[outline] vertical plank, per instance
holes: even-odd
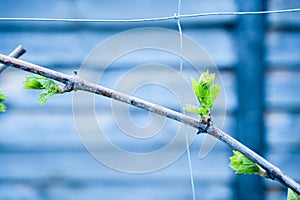
[[[247,15],[245,16],[239,16],[236,32],[236,44],[239,61],[236,71],[237,75],[237,87],[239,107],[237,116],[238,128],[238,139],[252,149],[260,154],[263,154],[264,138],[263,114],[264,110],[263,102],[264,70],[264,45],[265,23],[265,15]],[[242,175],[236,177],[236,199],[251,200],[260,200],[264,199],[264,186],[261,178],[256,176]],[[264,10],[265,6],[264,1],[258,0],[237,0],[240,11],[257,11]]]

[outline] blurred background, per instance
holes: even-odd
[[[145,174],[129,174],[116,171],[101,164],[86,151],[77,133],[72,110],[72,93],[53,97],[42,107],[37,102],[38,92],[23,90],[22,83],[28,73],[9,68],[0,75],[0,85],[7,97],[7,113],[0,113],[0,200],[50,199],[192,199],[189,166],[186,153],[171,165],[158,171]],[[202,45],[220,70],[226,95],[226,119],[223,130],[238,139],[268,159],[297,181],[300,182],[300,105],[299,101],[300,77],[300,12],[267,15],[243,16],[211,16],[180,20],[184,33]],[[176,20],[156,22],[120,23],[37,22],[17,21],[0,21],[0,53],[9,54],[17,45],[21,44],[28,50],[22,59],[69,74],[80,67],[86,57],[95,46],[117,33],[135,28],[148,27],[160,27],[178,30]],[[280,200],[286,199],[286,189],[277,183],[252,176],[236,175],[228,166],[231,149],[219,141],[209,155],[199,160],[198,151],[205,137],[201,135],[196,137],[190,148],[195,187],[196,199],[215,200],[225,199]],[[3,0],[1,6],[0,17],[86,18],[105,19],[124,19],[171,16],[177,11],[177,1],[173,0],[160,1],[156,0],[109,0],[54,0],[48,1],[26,0]],[[187,0],[182,2],[181,14],[227,11],[254,11],[299,8],[300,2],[296,0],[244,0]],[[147,53],[141,58],[130,57],[124,62],[117,62],[107,72],[107,84],[114,85],[114,77],[121,76],[134,66],[151,61],[166,63],[178,70],[179,59],[166,60],[162,55]],[[142,98],[149,99],[168,107],[178,109],[178,105],[174,105],[171,97],[161,97],[160,88],[153,88],[151,94],[145,92],[140,94]],[[109,107],[101,107],[102,123],[109,127],[112,133],[119,131],[115,125]],[[128,139],[115,137],[116,143],[133,151],[140,146],[132,145]],[[148,113],[140,110],[132,110],[132,119],[148,121]],[[154,144],[165,144],[166,137],[158,137]],[[97,97],[97,101],[111,101],[101,97]],[[172,126],[165,130],[166,133],[173,131]],[[88,105],[82,103],[82,111]]]

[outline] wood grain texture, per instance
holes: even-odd
[[[0,164],[0,199],[126,199],[191,199],[191,190],[189,184],[186,156],[171,169],[167,168],[163,172],[140,176],[125,176],[102,166],[85,153],[74,127],[71,108],[72,94],[54,97],[42,108],[35,102],[39,93],[23,90],[21,82],[24,78],[25,73],[10,69],[0,75],[0,85],[8,96],[7,104],[8,112],[0,115]],[[297,125],[299,120],[299,73],[299,13],[268,15],[269,30],[266,35],[266,64],[270,70],[266,73],[266,90],[265,103],[267,110],[264,121],[266,128],[267,152],[268,157],[290,175],[298,179],[299,159],[299,129]],[[94,46],[115,34],[127,29],[148,26],[157,26],[176,29],[176,20],[167,23],[114,24],[52,23],[0,22],[0,51],[7,54],[21,42],[28,50],[24,59],[70,74],[79,67],[86,56]],[[26,1],[19,0],[2,2],[4,9],[0,12],[0,17],[54,17],[117,18],[148,17],[173,15],[178,6],[172,1],[126,1],[126,5],[121,0],[105,1],[82,0]],[[212,16],[182,21],[183,32],[194,39],[206,49],[218,66],[224,70],[223,74],[227,98],[228,115],[225,130],[236,136],[235,114],[238,106],[235,68],[238,60],[237,47],[234,43],[235,38],[233,34],[237,21],[237,16]],[[234,195],[233,173],[227,167],[229,149],[222,145],[217,145],[214,153],[205,160],[197,160],[199,146],[203,138],[199,138],[192,146],[192,162],[196,179],[196,194],[198,199],[232,199]],[[226,11],[237,11],[236,2],[232,0],[224,1],[210,0],[198,1],[183,1],[182,14],[203,12]],[[161,62],[176,67],[178,63],[170,57],[166,57],[145,53],[122,59],[122,65],[114,65],[118,70],[108,72],[106,84],[115,76],[122,75],[130,66],[145,62],[154,61]],[[284,188],[276,184],[267,184],[266,199],[286,200]],[[299,7],[298,0],[270,0],[268,10]],[[109,110],[105,109],[106,117],[105,124],[109,127],[112,123],[109,117]],[[173,108],[175,104],[163,98],[162,103]],[[135,112],[133,117],[147,119],[144,115]],[[114,139],[122,144],[127,142],[116,135]],[[292,165],[288,162],[291,158],[295,161]],[[136,60],[137,56],[143,59]],[[71,178],[77,176],[76,180]]]

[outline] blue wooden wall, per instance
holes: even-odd
[[[186,153],[172,165],[157,172],[139,175],[122,173],[111,169],[101,164],[89,154],[83,146],[77,133],[72,111],[72,94],[52,97],[44,106],[39,106],[36,100],[38,93],[24,90],[21,83],[27,73],[8,68],[0,77],[0,84],[7,97],[7,112],[0,115],[1,128],[0,133],[0,200],[37,199],[187,199],[192,199],[188,161]],[[264,89],[263,131],[265,143],[260,151],[272,162],[299,182],[300,178],[300,120],[300,67],[300,13],[295,13],[265,15],[266,29],[264,44],[265,57],[260,58],[265,67],[264,80]],[[0,22],[0,52],[6,54],[13,50],[18,44],[22,44],[28,51],[22,59],[70,74],[77,70],[91,50],[98,44],[113,35],[132,28],[157,26],[177,30],[176,20],[160,22],[134,23],[88,23],[54,22]],[[130,0],[126,1],[116,0],[107,1],[87,0],[61,0],[41,1],[3,0],[1,6],[0,17],[36,17],[120,19],[170,16],[177,12],[177,1],[173,0],[160,1],[156,0]],[[238,16],[211,16],[186,20],[182,20],[183,32],[195,40],[204,47],[218,67],[222,76],[226,93],[226,104],[227,114],[224,130],[236,137],[243,133],[238,133],[237,114],[241,108],[238,105],[247,106],[238,102],[237,71],[239,64],[237,36]],[[202,160],[198,158],[199,147],[204,140],[204,136],[198,136],[191,147],[191,153],[197,199],[214,200],[236,199],[238,178],[228,166],[229,162],[228,158],[231,151],[227,146],[219,142],[210,154]],[[235,0],[187,0],[182,2],[182,14],[222,11],[236,11],[240,8]],[[286,190],[275,182],[265,181],[264,193],[259,195],[265,199],[285,200]],[[125,63],[118,63],[113,70],[107,72],[111,78],[126,73],[130,67],[144,62],[143,58],[137,60],[133,56]],[[296,0],[269,0],[266,5],[269,10],[300,7],[300,2]],[[103,108],[101,112],[108,127],[114,123],[110,117],[111,109]],[[132,117],[138,119],[148,114],[137,110]],[[132,143],[121,139],[120,144],[129,148]],[[145,93],[145,98],[152,98],[160,102],[160,95],[149,96]],[[169,64],[175,67],[179,64],[178,59],[174,59]],[[165,60],[161,55],[145,55],[157,57],[156,61]],[[167,100],[161,100],[165,106],[174,106]],[[100,102],[104,97],[98,97]],[[83,111],[86,105],[82,104]],[[258,191],[249,191],[250,194]]]

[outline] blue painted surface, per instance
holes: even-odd
[[[21,83],[26,73],[9,68],[0,77],[1,87],[8,96],[7,105],[9,110],[4,114],[0,114],[1,129],[0,134],[0,199],[157,199],[192,199],[187,158],[186,154],[170,166],[157,172],[137,175],[117,172],[101,164],[86,151],[76,130],[72,112],[72,94],[54,96],[42,108],[36,101],[38,92],[24,90]],[[300,101],[299,90],[299,42],[300,38],[298,13],[268,16],[270,26],[266,36],[266,60],[268,67],[266,75],[265,98],[266,103],[265,120],[267,147],[265,153],[269,159],[291,176],[299,180],[300,155],[299,120]],[[159,23],[107,24],[92,24],[28,22],[0,22],[0,52],[7,54],[19,44],[24,45],[28,51],[22,58],[26,60],[70,74],[79,67],[85,58],[96,45],[113,35],[132,28],[147,26],[157,26],[170,28],[176,31],[176,21]],[[0,17],[48,17],[121,19],[173,15],[177,8],[177,1],[140,1],[136,0],[124,1],[117,0],[109,1],[78,0],[74,1],[63,0],[49,1],[8,1],[2,1]],[[233,31],[237,20],[236,16],[220,17],[216,16],[182,21],[184,33],[202,45],[220,69],[224,83],[226,94],[227,115],[224,130],[236,137],[236,112],[238,108],[235,67],[238,63]],[[232,199],[235,188],[233,181],[234,174],[228,167],[230,151],[224,144],[218,143],[210,154],[205,159],[199,160],[198,155],[199,149],[204,140],[204,136],[198,136],[191,146],[191,153],[197,199]],[[108,99],[97,97],[97,102],[102,115],[101,122],[111,134],[111,140],[123,147],[135,151],[144,151],[161,147],[172,137],[174,125],[166,126],[162,134],[150,141],[139,142],[120,134],[111,116],[111,108],[101,105],[111,103]],[[179,65],[178,59],[168,56],[151,52],[141,52],[141,54],[132,54],[116,63],[113,69],[107,72],[103,84],[110,86],[133,66],[151,61],[160,62],[177,69]],[[188,13],[238,10],[234,0],[219,1],[203,0],[182,1],[182,14]],[[158,87],[151,94],[143,89],[137,94],[171,108],[178,109],[178,105],[172,96],[161,98]],[[267,181],[266,199],[285,199],[285,190],[278,184]],[[269,1],[270,10],[288,7],[300,7],[297,1],[289,0],[284,4],[279,0]],[[132,119],[141,120],[137,123],[148,123],[148,113],[132,109]],[[84,109],[88,106],[83,103],[79,105]],[[88,128],[89,115],[86,115]],[[96,70],[90,73],[100,72]]]

